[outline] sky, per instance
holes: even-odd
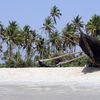
[[[0,20],[4,26],[7,26],[9,21],[13,21],[16,20],[19,26],[23,27],[23,26],[28,24],[34,29],[39,30],[41,28],[45,18],[48,16],[49,16],[50,10],[55,4],[61,11],[62,15],[62,16],[60,20],[57,20],[57,26],[58,30],[60,30],[68,23],[66,22],[70,22],[73,18],[79,14],[81,16],[82,16],[83,21],[86,22],[90,19],[92,15],[96,14],[99,15],[100,13],[100,0],[0,0]]]

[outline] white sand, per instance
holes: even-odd
[[[81,100],[100,100],[100,68],[90,68],[74,67],[70,67],[68,68],[15,68],[1,68],[0,71],[0,100],[40,100]]]
[[[1,68],[0,71],[0,83],[8,84],[8,83],[12,84],[10,83],[16,83],[14,82],[22,84],[28,84],[30,83],[35,85],[39,84],[37,85],[46,84],[44,85],[52,84],[62,84],[66,85],[71,84],[69,85],[74,84],[82,84],[97,85],[95,86],[99,85],[100,87],[100,69],[98,68],[92,68],[76,67],[71,67],[67,68]]]

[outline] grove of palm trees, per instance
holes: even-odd
[[[86,56],[81,57],[82,53],[80,52],[79,47],[77,43],[74,41],[74,37],[76,37],[80,35],[79,27],[83,32],[94,37],[98,39],[100,39],[100,16],[95,14],[96,15],[91,16],[87,23],[84,23],[83,18],[79,16],[80,15],[76,16],[67,23],[66,24],[64,28],[59,32],[57,28],[57,21],[60,21],[60,19],[63,15],[60,10],[57,6],[53,6],[50,11],[50,13],[45,19],[43,23],[43,24],[39,30],[39,31],[34,29],[29,25],[24,25],[24,27],[20,27],[16,21],[9,21],[9,25],[5,27],[2,22],[1,20],[0,25],[0,59],[2,60],[0,66],[1,67],[15,67],[13,68],[20,67],[35,67],[40,65],[37,62],[44,59],[51,59],[53,60],[44,60],[44,63],[48,65],[55,66],[61,62],[67,61],[65,62],[67,63],[61,63],[61,66],[67,67],[70,66],[83,66],[87,63],[89,62],[89,58]],[[62,56],[60,55],[67,55],[65,56],[60,57],[57,56]],[[57,59],[52,59],[55,57],[57,57]],[[71,61],[69,60],[74,59],[76,60]],[[79,53],[76,54],[76,52],[79,52]],[[79,58],[80,59],[75,59],[75,58]],[[38,32],[42,31],[41,32],[41,33]]]

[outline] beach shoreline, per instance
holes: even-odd
[[[100,86],[100,68],[93,68],[77,67],[68,67],[66,68],[1,68],[0,71],[0,84],[17,84],[22,85],[20,84],[27,85],[36,85],[34,86],[43,85],[73,85],[77,84],[82,85],[82,84],[87,85],[85,84],[89,85],[89,83],[92,87],[92,85],[97,86],[97,85]]]

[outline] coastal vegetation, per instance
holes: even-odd
[[[66,23],[65,27],[60,31],[57,28],[57,21],[60,21],[61,16],[63,16],[63,15],[60,10],[57,6],[53,6],[50,11],[50,14],[46,17],[40,30],[33,29],[30,25],[25,25],[24,27],[20,27],[16,21],[9,21],[9,22],[8,26],[5,27],[1,21],[0,24],[0,56],[1,62],[0,67],[9,67],[13,68],[20,67],[30,67],[39,66],[37,62],[38,61],[42,59],[51,59],[54,57],[60,56],[66,54],[70,54],[53,60],[49,60],[45,62],[45,64],[50,65],[55,65],[59,63],[60,62],[68,61],[72,59],[75,59],[75,60],[71,62],[68,62],[61,65],[65,67],[72,66],[83,66],[87,63],[89,59],[85,56],[81,58],[80,56],[82,55],[82,53],[74,54],[76,52],[80,51],[77,43],[74,41],[74,37],[79,36],[80,34],[79,28],[85,32],[86,34],[90,35],[99,39],[100,37],[100,16],[95,14],[96,15],[91,16],[90,20],[88,22],[84,23],[81,16],[79,15],[75,16],[70,22]],[[74,58],[80,57],[79,59],[76,59]],[[38,32],[42,31],[41,32],[41,33]]]

